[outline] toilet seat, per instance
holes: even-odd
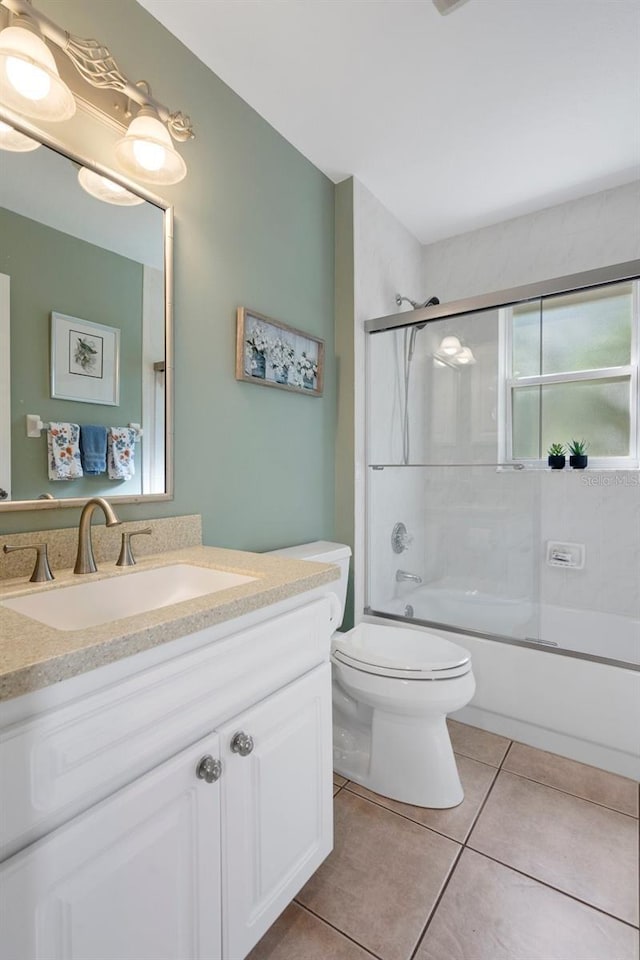
[[[357,670],[376,675],[407,680],[445,680],[463,676],[471,671],[471,656],[466,650],[440,636],[423,630],[415,631],[402,627],[381,626],[375,624],[363,623],[345,634],[335,634],[333,642],[332,658],[336,661]]]

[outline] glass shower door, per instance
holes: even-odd
[[[539,482],[537,473],[500,461],[503,443],[499,432],[504,421],[498,310],[433,321],[421,329],[414,327],[369,334],[368,341],[368,454],[367,477],[368,537],[367,605],[369,612],[507,639],[538,640],[538,515]]]

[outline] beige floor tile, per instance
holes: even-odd
[[[299,901],[384,960],[409,960],[460,847],[452,841],[345,790],[341,790],[335,801],[335,830],[334,851],[298,895]]]
[[[459,861],[414,960],[547,960],[637,960],[638,933],[628,926],[541,884],[466,849]]]
[[[333,781],[334,785],[341,787],[348,782],[346,778],[334,772],[333,777]]]
[[[478,728],[449,719],[447,723],[454,752],[459,755],[463,755],[479,761],[498,767],[504,758],[511,741],[507,738],[482,730]]]
[[[638,820],[506,772],[501,772],[468,841],[469,846],[626,921],[638,924]]]
[[[638,785],[635,781],[544,751],[518,743],[514,743],[503,765],[503,769],[614,809],[632,816],[638,817]]]
[[[341,787],[338,785],[334,784],[333,787],[333,796],[334,798],[339,791],[340,791]]]
[[[246,960],[370,960],[371,954],[358,946],[296,904],[291,904],[249,954]]]
[[[414,806],[380,796],[353,782],[349,783],[347,789],[357,794],[371,799],[396,812],[460,842],[464,841],[497,773],[496,768],[465,757],[457,757],[458,768],[465,794],[463,802],[456,807],[445,810],[433,809]]]

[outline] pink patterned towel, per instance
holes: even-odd
[[[79,446],[79,439],[80,429],[78,424],[63,422],[50,422],[47,433],[48,455],[48,476],[51,481],[79,479],[83,476]]]
[[[129,480],[135,475],[135,450],[136,430],[130,427],[110,427],[108,431],[108,448],[107,459],[109,480]]]

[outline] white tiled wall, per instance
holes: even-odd
[[[365,602],[365,486],[366,470],[365,443],[365,337],[363,325],[368,318],[396,313],[395,294],[399,293],[415,300],[426,299],[430,292],[424,290],[423,267],[423,247],[362,184],[354,180],[354,223],[355,401],[354,420],[356,468],[354,565],[354,604],[356,621],[361,617]],[[415,530],[418,526],[418,500],[407,494],[400,511],[391,502],[389,521],[380,517],[380,528],[388,528],[388,537],[396,520],[402,519]],[[373,380],[370,385],[371,396],[386,396],[393,387],[395,374],[383,380]],[[397,412],[393,424],[389,421],[383,429],[388,441],[396,435]]]
[[[640,620],[640,474],[633,471],[587,471],[552,471],[540,474],[541,497],[540,502],[541,589],[543,603],[619,615]],[[584,570],[568,570],[547,566],[544,560],[545,544],[549,540],[583,543],[587,550]]]
[[[398,560],[390,549],[390,533],[396,519],[405,521],[416,538],[410,552],[402,555],[402,564],[429,582],[440,581],[509,598],[529,595],[547,604],[640,619],[640,474],[632,472],[497,472],[486,467],[439,469],[383,471],[374,477],[374,514],[369,531],[371,552],[377,558],[370,586],[378,602],[399,596],[393,579]],[[358,321],[395,311],[391,299],[396,290],[418,298],[436,294],[443,302],[628,260],[640,258],[640,183],[606,191],[423,248],[423,279],[415,275],[416,244],[365,189],[359,188],[360,256],[356,258]],[[497,418],[491,400],[493,355],[482,357],[483,345],[492,342],[477,325],[461,331],[485,366],[477,365],[468,379],[451,382],[450,371],[434,371],[432,359],[434,328],[418,335],[411,399],[412,461],[430,463],[496,459]],[[376,382],[371,385],[372,454],[378,462],[401,462],[401,333],[396,333],[377,345]],[[547,540],[585,543],[585,570],[565,570],[546,566],[545,549]],[[459,449],[446,451],[446,438],[456,434],[451,417],[467,428]]]
[[[452,300],[640,258],[640,182],[636,182],[427,246],[424,251],[425,275],[442,300]],[[542,603],[615,614],[640,619],[640,474],[632,472],[542,472],[536,475],[537,495],[531,494],[533,503],[540,503],[531,555],[524,565],[535,564],[540,580],[540,599]],[[586,544],[586,566],[582,571],[553,568],[545,564],[545,543],[549,539]],[[488,555],[478,559],[477,577],[493,569],[493,559]],[[525,538],[520,538],[520,549],[511,554],[512,562],[521,562]],[[476,496],[482,500],[482,486],[491,482],[483,477],[482,484],[476,484]],[[453,556],[464,543],[458,543],[454,535]],[[522,474],[514,474],[514,484],[522,482]]]
[[[640,181],[598,193],[432,244],[424,247],[424,271],[428,285],[444,302],[490,292],[640,258]]]

